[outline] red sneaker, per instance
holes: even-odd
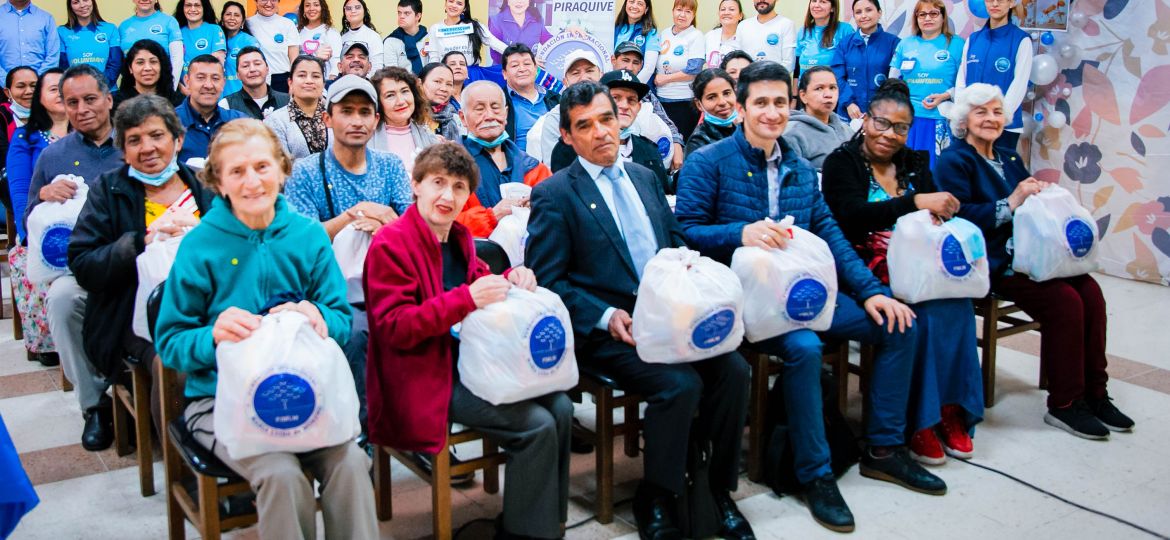
[[[938,426],[939,432],[942,438],[942,444],[946,454],[962,459],[970,459],[973,455],[973,442],[961,418],[963,409],[955,405],[948,405],[943,407],[942,414],[942,420]]]
[[[909,445],[910,455],[918,462],[928,465],[941,465],[945,463],[946,459],[943,448],[933,429],[928,428],[916,432],[911,439]]]

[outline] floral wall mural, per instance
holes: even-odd
[[[1099,224],[1101,271],[1117,276],[1170,285],[1170,0],[1073,0],[1068,32],[1053,32],[1056,42],[1047,46],[1034,39],[1039,53],[1049,53],[1059,61],[1062,70],[1053,84],[1033,88],[1033,98],[1028,104],[1030,141],[1021,146],[1035,177],[1067,187],[1091,211]],[[885,30],[907,36],[914,0],[883,1]],[[954,31],[965,38],[985,21],[971,16],[966,0],[947,0]],[[840,0],[845,19],[850,19],[849,0]]]

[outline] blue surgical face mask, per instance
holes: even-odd
[[[16,117],[21,118],[28,118],[31,113],[30,109],[18,104],[13,100],[10,104],[11,110]]]
[[[500,146],[509,139],[508,131],[503,131],[498,137],[491,141],[486,141],[470,134],[467,135],[468,139],[487,149],[494,149]]]
[[[731,115],[726,119],[722,119],[708,112],[704,112],[703,120],[705,123],[709,123],[718,127],[731,127],[738,118],[738,111],[733,110]]]
[[[620,130],[619,137],[620,141],[625,141],[629,139],[633,134],[633,127],[631,126]]]
[[[129,175],[133,178],[147,185],[158,187],[166,183],[179,169],[176,154],[166,168],[156,174],[150,174],[139,171],[132,166],[129,167]]]

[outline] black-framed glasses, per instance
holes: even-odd
[[[907,135],[912,125],[908,123],[896,123],[882,117],[876,116],[870,116],[873,126],[877,131],[882,132],[889,130],[892,128],[897,135],[902,136]]]

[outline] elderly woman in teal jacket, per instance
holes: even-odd
[[[227,465],[250,482],[256,492],[260,538],[314,538],[316,532],[314,487],[301,471],[304,466],[319,482],[327,538],[374,538],[378,536],[366,455],[352,442],[300,454],[270,453],[234,461],[215,439],[213,415],[216,387],[216,348],[220,343],[246,340],[260,326],[261,314],[296,310],[307,317],[318,334],[344,344],[350,333],[351,317],[345,295],[345,283],[324,230],[319,224],[292,211],[279,192],[292,167],[274,134],[258,120],[246,119],[225,124],[212,142],[202,180],[219,195],[199,226],[186,234],[170,275],[156,326],[160,355],[165,366],[186,373],[186,420],[189,431]]]

